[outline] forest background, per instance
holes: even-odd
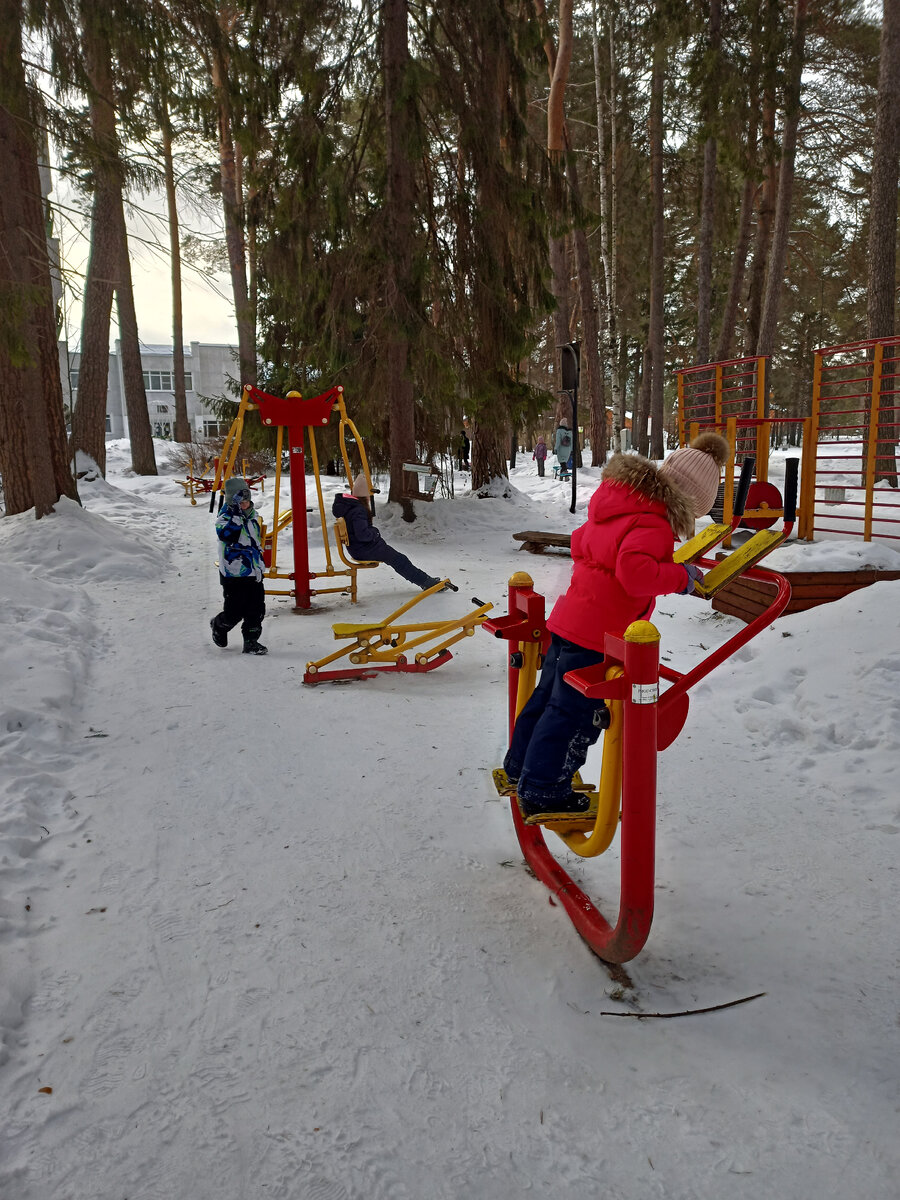
[[[0,0],[0,469],[6,512],[48,513],[61,494],[77,498],[77,473],[105,467],[105,417],[110,321],[116,302],[134,471],[155,474],[131,276],[127,212],[161,189],[166,198],[172,279],[176,440],[187,442],[181,294],[184,262],[210,270],[227,264],[238,337],[235,381],[310,395],[342,383],[374,466],[390,471],[390,500],[402,502],[402,462],[427,459],[453,445],[464,418],[472,437],[472,487],[477,494],[500,496],[522,432],[570,411],[560,392],[560,346],[578,341],[585,431],[600,463],[631,413],[633,442],[639,451],[662,457],[675,367],[744,355],[772,355],[768,403],[773,414],[796,415],[808,401],[813,348],[895,333],[898,158],[900,151],[900,2],[853,0],[635,0],[625,5],[583,0],[296,1],[292,4],[62,0]],[[64,412],[47,244],[55,213],[41,195],[38,165],[49,138],[91,235],[86,273],[64,278],[83,300],[77,404]],[[203,241],[180,233],[179,210],[213,202],[221,206],[223,238]],[[236,396],[221,400],[221,416],[233,413]]]

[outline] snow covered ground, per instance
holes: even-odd
[[[660,760],[656,919],[645,951],[621,973],[608,971],[579,940],[562,909],[524,867],[507,809],[490,785],[505,742],[505,646],[482,632],[455,647],[453,661],[430,674],[304,688],[304,664],[335,649],[331,622],[381,618],[410,597],[410,587],[386,568],[361,575],[359,606],[338,597],[302,617],[271,600],[264,659],[212,646],[207,623],[219,606],[212,521],[203,504],[193,509],[172,477],[134,478],[122,445],[112,445],[108,481],[82,485],[83,509],[67,501],[40,523],[27,514],[0,521],[0,750],[0,1194],[4,1200],[506,1200],[526,1195],[574,1200],[844,1200],[897,1200],[899,1163],[898,1108],[897,760],[900,749],[900,583],[883,583],[776,624],[694,689],[686,729]],[[461,590],[424,601],[435,614],[464,613],[473,595],[504,609],[508,575],[525,568],[551,602],[569,579],[567,558],[520,554],[510,535],[520,529],[569,530],[579,524],[599,472],[579,473],[579,513],[568,513],[569,486],[536,476],[530,458],[512,472],[513,500],[474,500],[458,477],[456,499],[428,506],[414,527],[378,513],[381,530],[431,574],[449,573]],[[685,671],[738,627],[694,597],[666,597],[655,612],[666,660]],[[767,566],[900,566],[892,547],[833,541],[780,549]],[[608,916],[618,909],[618,842],[598,861],[562,860]],[[674,1019],[635,1018],[723,1004],[764,991],[748,1004]]]

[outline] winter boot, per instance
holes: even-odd
[[[243,632],[243,653],[248,654],[263,655],[267,654],[267,647],[261,644],[258,640],[261,631],[261,627],[248,629]]]
[[[212,633],[212,640],[216,646],[223,648],[227,647],[227,640],[228,630],[223,626],[219,624],[218,617],[214,617],[210,622],[210,626]]]

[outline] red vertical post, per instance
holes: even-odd
[[[646,941],[653,920],[655,857],[658,705],[659,697],[659,633],[651,623],[640,621],[629,626],[623,637],[626,692],[623,704],[623,762],[621,844],[621,885],[620,918],[614,940],[618,942],[616,961],[623,961],[635,955]]]
[[[306,516],[306,498],[304,438],[304,425],[288,425],[290,482],[293,542],[295,611],[309,609],[311,605],[308,535]]]

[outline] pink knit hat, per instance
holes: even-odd
[[[370,489],[365,474],[361,472],[357,475],[352,487],[352,495],[361,499],[367,499],[370,495]]]
[[[731,454],[730,446],[725,438],[713,432],[699,434],[689,446],[676,449],[659,467],[659,475],[669,483],[680,489],[690,499],[696,518],[708,514],[716,498],[720,480],[720,473]]]

